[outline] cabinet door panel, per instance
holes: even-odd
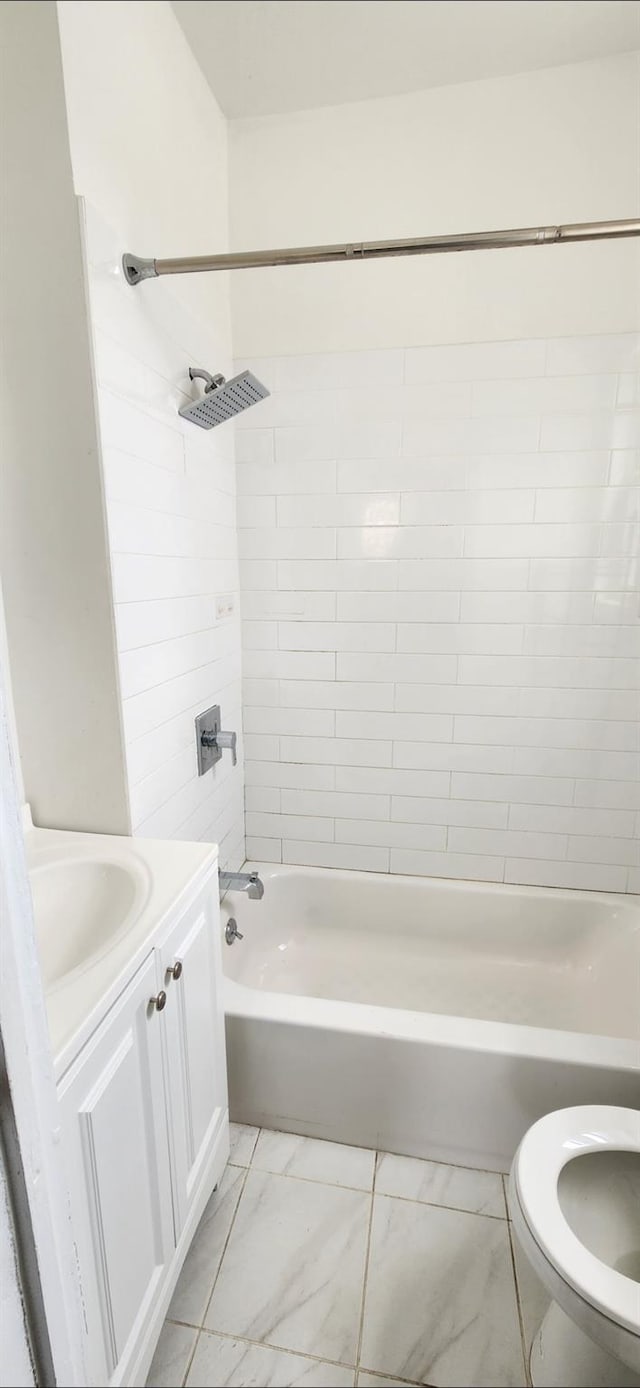
[[[190,1203],[221,1124],[226,1120],[227,1101],[223,1014],[220,989],[219,916],[214,889],[209,897],[201,898],[171,932],[162,951],[168,999],[166,1013],[168,1104],[170,1110],[176,1214],[176,1238],[184,1224]],[[183,965],[179,979],[170,978],[169,971],[178,960]]]
[[[156,993],[156,960],[149,958],[60,1084],[65,1140],[71,1167],[71,1196],[88,1325],[91,1364],[98,1383],[111,1376],[131,1340],[138,1340],[153,1309],[153,1301],[174,1247],[162,1064],[162,1017],[149,1006],[149,998]]]

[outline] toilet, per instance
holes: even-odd
[[[532,1344],[530,1362],[533,1388],[640,1388],[640,1111],[610,1106],[582,1106],[551,1112],[534,1124],[523,1137],[512,1163],[509,1188],[511,1217],[517,1240],[552,1300]]]

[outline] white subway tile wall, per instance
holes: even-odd
[[[193,318],[161,279],[148,294],[130,290],[119,272],[124,241],[88,205],[85,209],[89,290],[112,575],[132,831],[136,836],[218,841],[222,865],[239,867],[245,858],[241,716],[240,628],[233,426],[205,432],[178,417],[178,406],[186,400],[189,364],[230,373],[230,336],[227,330]],[[233,768],[228,754],[202,779],[197,774],[194,717],[219,702],[226,728],[238,730],[238,766]]]
[[[247,853],[256,859],[612,891],[638,891],[640,882],[639,662],[640,649],[639,544],[640,422],[637,406],[640,336],[621,335],[263,359],[247,363],[271,389],[271,397],[237,421],[238,514],[244,638]]]

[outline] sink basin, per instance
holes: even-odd
[[[73,971],[92,963],[109,949],[139,915],[148,895],[148,885],[145,870],[133,858],[125,863],[99,858],[63,857],[33,865],[30,874],[39,955],[45,988],[50,988],[61,982]]]

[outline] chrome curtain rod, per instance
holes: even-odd
[[[325,262],[354,261],[385,257],[497,249],[633,237],[640,237],[640,219],[622,220],[556,225],[508,230],[412,238],[394,241],[379,241],[247,252],[235,252],[216,255],[167,259],[143,259],[128,253],[123,256],[122,264],[126,279],[133,286],[143,280],[165,275],[307,264]]]

